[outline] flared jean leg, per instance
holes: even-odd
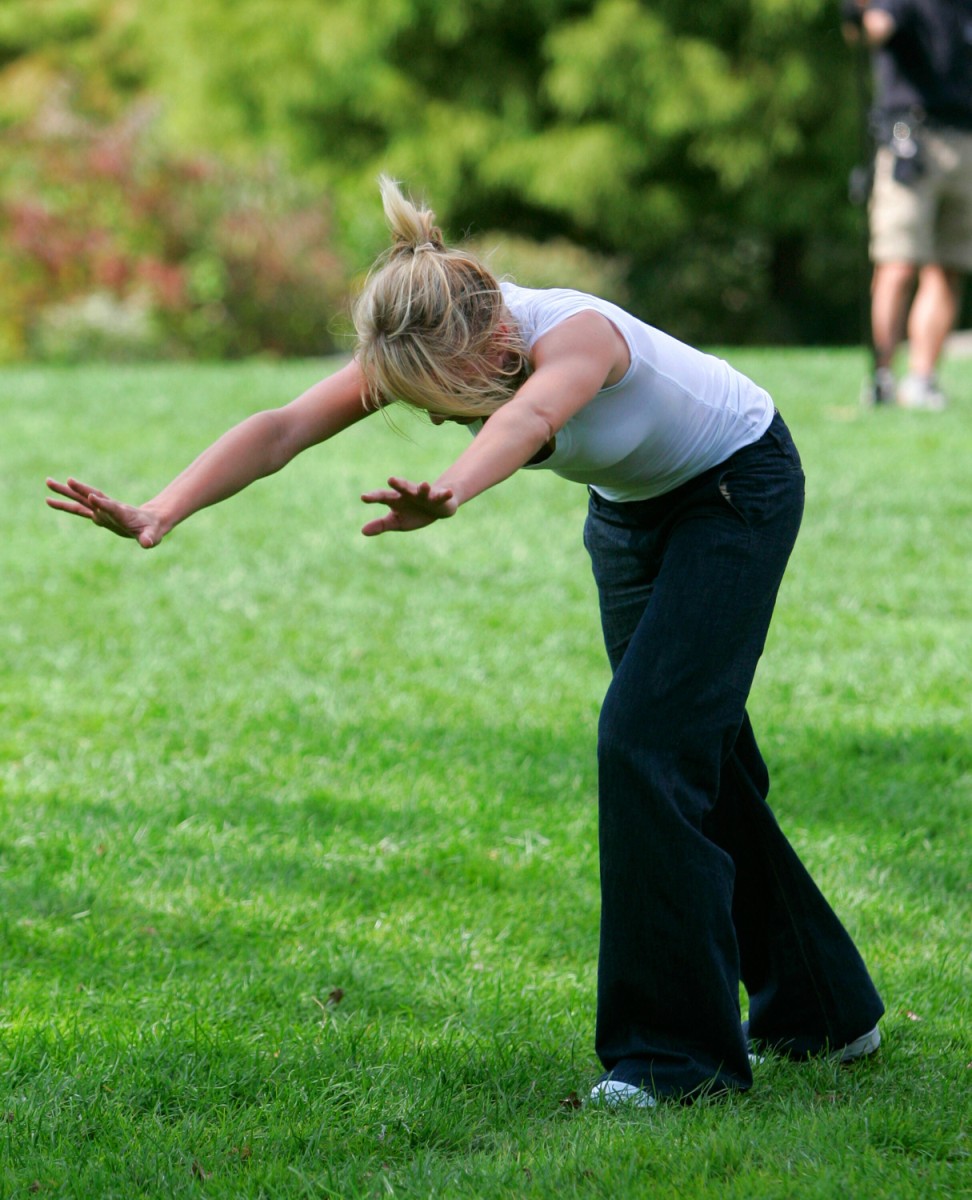
[[[739,806],[740,778],[731,758],[746,719],[746,701],[770,621],[778,587],[799,525],[803,490],[799,459],[779,419],[766,436],[714,471],[660,500],[613,506],[593,497],[586,535],[599,588],[606,642],[615,672],[601,714],[599,729],[599,783],[602,908],[596,1044],[599,1057],[614,1078],[646,1086],[659,1095],[687,1095],[702,1089],[746,1088],[752,1079],[738,1008],[741,954],[758,963],[761,954],[735,928],[740,896],[755,904],[759,883],[739,885],[739,871],[752,869],[732,838],[715,836],[721,822],[712,816],[726,787]],[[770,841],[756,855],[785,853]],[[798,894],[810,879],[805,873],[793,886]],[[762,877],[773,876],[774,866],[763,863]]]
[[[733,902],[733,921],[739,946],[741,975],[749,1000],[749,1033],[755,1042],[777,1047],[796,1057],[846,1045],[873,1027],[885,1010],[857,948],[784,835],[766,801],[770,781],[747,716],[722,772],[719,800],[704,826],[710,837],[732,857],[736,869]]]

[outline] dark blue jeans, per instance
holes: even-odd
[[[657,1095],[687,1096],[702,1090],[746,1089],[753,1082],[739,1011],[739,979],[748,991],[752,1039],[787,1047],[795,1056],[844,1045],[872,1028],[884,1009],[856,948],[782,833],[765,801],[770,782],[746,713],[747,699],[804,506],[804,480],[799,454],[778,414],[764,436],[714,468],[658,499],[618,504],[591,494],[585,537],[599,591],[604,638],[614,673],[599,723],[599,829],[602,902],[596,1049],[611,1077],[646,1087]]]

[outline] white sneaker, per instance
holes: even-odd
[[[615,1108],[624,1105],[641,1108],[651,1108],[657,1105],[656,1097],[635,1085],[608,1078],[598,1082],[591,1091],[588,1103],[594,1106]]]
[[[851,1042],[835,1050],[823,1053],[843,1064],[849,1063],[872,1054],[878,1049],[881,1043],[880,1029],[876,1026]],[[750,1044],[749,1058],[751,1066],[755,1066],[764,1062],[764,1058]],[[744,1036],[749,1043],[749,1020],[742,1022]]]
[[[898,406],[907,409],[940,412],[946,408],[947,402],[944,394],[934,376],[928,377],[912,374],[908,374],[900,383],[897,390],[896,401]]]
[[[874,1028],[843,1047],[837,1054],[838,1062],[843,1063],[848,1063],[872,1054],[877,1050],[881,1042],[880,1029],[876,1025]]]

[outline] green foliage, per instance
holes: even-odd
[[[626,264],[620,258],[604,256],[586,250],[565,238],[555,238],[541,242],[509,235],[500,231],[491,231],[467,240],[465,245],[489,266],[498,279],[514,279],[523,286],[540,288],[563,287],[565,279],[574,287],[623,305],[629,300],[626,283]]]
[[[58,44],[74,41],[92,34],[98,28],[98,14],[101,7],[95,0],[8,0],[0,10],[0,62],[13,61],[25,54]]]
[[[5,0],[0,10],[0,126],[30,117],[68,77],[81,100],[84,113],[115,117],[141,87],[147,66],[138,44],[136,7],[128,0]]]
[[[0,358],[22,355],[61,361],[144,358],[191,354],[230,358],[265,351],[287,354],[321,353],[337,347],[337,312],[347,291],[347,275],[335,250],[327,203],[309,187],[300,187],[271,161],[235,170],[211,159],[183,157],[159,145],[151,108],[135,107],[111,123],[82,117],[56,95],[33,121],[0,129],[5,168],[0,174],[0,263]]]
[[[861,151],[854,57],[842,41],[833,0],[719,0],[695,6],[669,0],[475,0],[457,5],[427,0],[289,0],[284,20],[277,0],[176,0],[137,6],[117,0],[48,0],[45,37],[28,35],[30,4],[13,0],[6,11],[7,53],[21,57],[0,79],[0,113],[8,81],[44,70],[76,71],[85,103],[109,112],[112,97],[144,89],[164,99],[166,128],[177,146],[202,147],[245,159],[273,148],[335,195],[338,243],[362,269],[385,243],[374,180],[387,169],[427,196],[454,237],[494,229],[538,243],[564,238],[623,267],[630,301],[641,314],[691,340],[852,340],[859,335],[859,298],[864,288],[860,214],[846,200],[847,171]]]
[[[629,0],[532,0],[444,5],[434,0],[347,0],[289,5],[287,23],[273,21],[272,4],[174,0],[144,18],[173,56],[153,77],[164,90],[178,56],[195,64],[170,99],[170,119],[180,138],[200,139],[213,126],[238,145],[253,137],[285,143],[298,161],[321,172],[337,188],[342,233],[353,253],[366,261],[384,241],[373,188],[378,169],[390,169],[429,197],[450,229],[462,231],[495,228],[535,240],[564,237],[626,263],[631,300],[640,311],[686,336],[737,340],[851,338],[857,333],[856,309],[861,280],[859,216],[845,202],[847,172],[857,152],[859,111],[852,56],[841,40],[835,8],[828,0],[690,5]],[[285,72],[266,69],[272,60],[287,62]]]
[[[319,363],[5,369],[0,376],[0,479],[6,520],[0,568],[0,662],[0,1195],[83,1200],[377,1198],[643,1197],[652,1200],[922,1200],[967,1197],[972,1181],[968,1136],[970,1037],[967,822],[972,785],[968,698],[972,640],[972,363],[950,359],[943,380],[955,402],[944,415],[859,409],[862,354],[738,351],[729,356],[771,390],[795,433],[808,472],[808,509],[751,701],[780,821],[860,944],[888,1006],[879,1055],[851,1068],[768,1060],[749,1093],[730,1102],[612,1114],[576,1106],[598,1070],[592,1051],[598,907],[595,754],[597,710],[608,676],[581,535],[585,490],[541,472],[522,472],[437,527],[408,537],[360,538],[360,492],[396,471],[426,478],[468,442],[463,431],[372,417],[226,504],[200,513],[150,554],[41,504],[43,475],[72,473],[133,500],[148,496],[232,420],[300,393],[328,368]]]

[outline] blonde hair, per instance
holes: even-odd
[[[526,346],[504,306],[498,281],[476,257],[459,249],[446,247],[432,211],[408,201],[396,182],[383,175],[379,180],[384,209],[394,243],[372,269],[354,309],[358,360],[368,385],[366,404],[377,407],[396,400],[445,416],[486,416],[510,398],[524,379],[529,366]]]

